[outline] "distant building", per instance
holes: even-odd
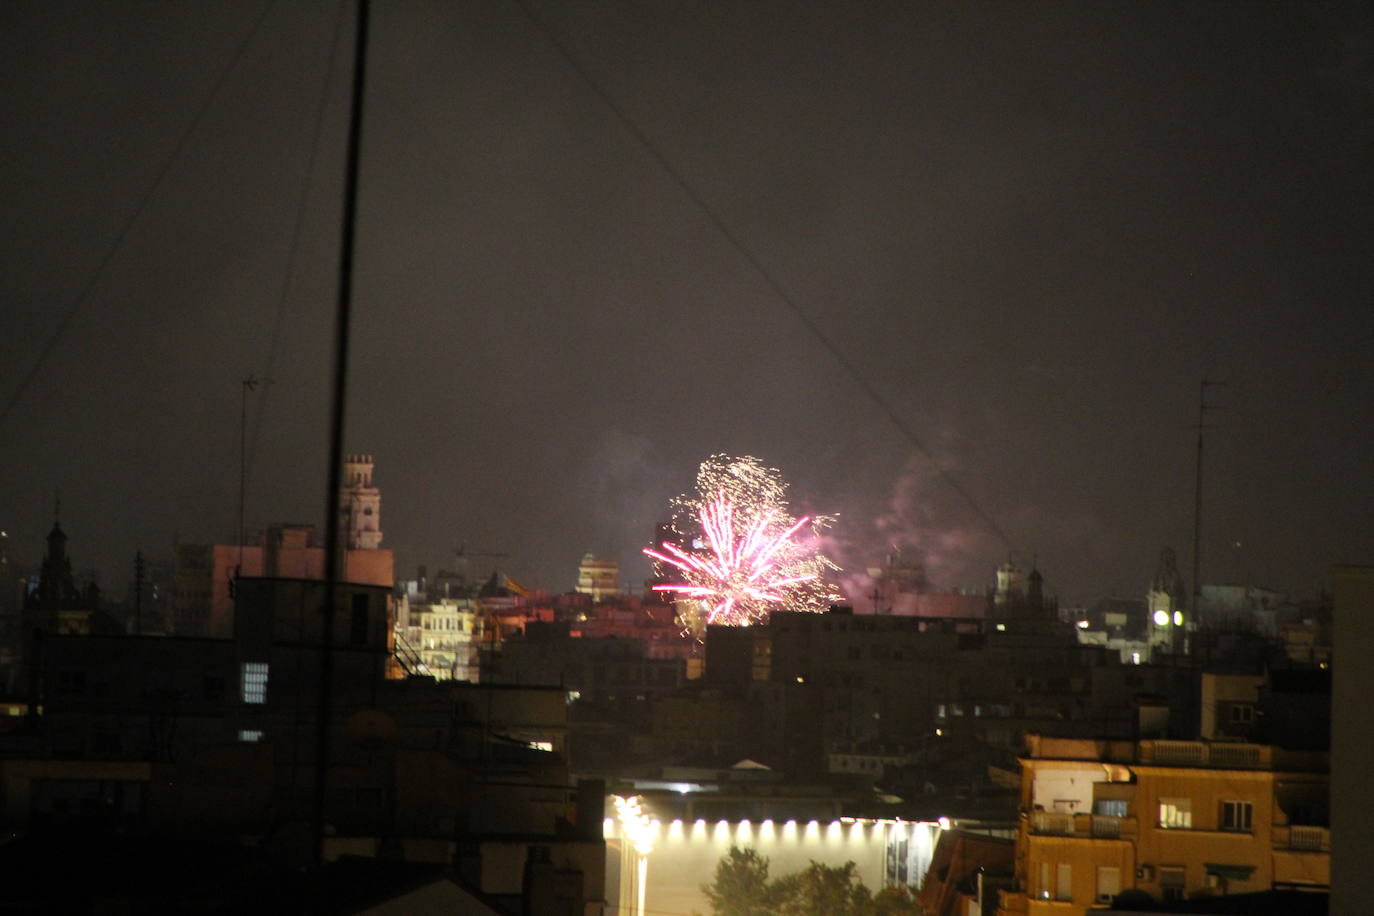
[[[1007,838],[957,830],[940,830],[928,870],[919,884],[918,902],[927,916],[981,916],[988,904],[996,898],[998,889],[1009,887],[1012,881],[1014,842]]]
[[[1185,614],[1186,592],[1182,577],[1177,568],[1175,554],[1172,548],[1163,548],[1155,577],[1151,581],[1146,600],[1146,615],[1147,637],[1151,654],[1185,653],[1188,647],[1187,635],[1193,628],[1192,612]]]
[[[175,547],[171,631],[177,635],[228,638],[233,630],[233,581],[239,577],[250,577],[323,579],[326,565],[325,544],[315,525],[280,523],[269,527],[256,543],[240,545],[203,545],[181,544]],[[371,455],[352,455],[346,459],[338,501],[340,539],[344,545],[341,581],[392,588],[394,581],[394,555],[381,547],[380,492],[373,482],[374,463]]]
[[[382,532],[380,526],[380,492],[373,484],[374,461],[372,455],[350,455],[345,462],[342,487],[339,496],[339,508],[341,529],[344,533],[345,543],[350,550],[377,550],[382,542]]]
[[[173,631],[176,635],[227,638],[233,632],[234,585],[235,579],[253,577],[323,579],[326,561],[325,550],[315,527],[310,525],[282,524],[269,527],[259,544],[241,547],[234,545],[178,545],[175,550]],[[394,581],[394,555],[387,549],[351,548],[344,551],[340,581],[391,588]]]
[[[413,673],[431,676],[438,680],[459,680],[475,682],[479,680],[479,651],[483,638],[485,615],[479,602],[472,598],[439,598],[435,600],[420,596],[403,595],[397,604],[395,641],[399,655],[403,650],[412,652],[419,666]]]
[[[591,595],[594,601],[600,602],[619,593],[619,567],[616,561],[597,557],[590,553],[586,553],[580,562],[576,592]]]
[[[1285,593],[1257,586],[1233,584],[1218,585],[1203,584],[1199,600],[1199,619],[1210,628],[1231,628],[1247,630],[1267,636],[1277,636],[1282,617],[1297,615],[1297,607]]]
[[[125,631],[119,621],[101,608],[100,594],[94,583],[78,586],[72,571],[72,565],[66,549],[67,536],[56,520],[46,539],[47,547],[38,576],[28,583],[17,621],[10,617],[3,631],[7,641],[0,653],[0,677],[7,692],[32,696],[37,689],[36,682],[45,638],[58,635],[102,635],[121,634]]]
[[[0,732],[0,827],[17,835],[59,835],[121,846],[132,836],[207,841],[269,851],[277,862],[305,864],[315,844],[310,826],[315,786],[322,773],[327,777],[325,853],[446,866],[459,881],[501,912],[599,913],[604,878],[603,783],[571,780],[567,760],[567,703],[560,688],[482,686],[420,678],[387,681],[389,588],[345,583],[331,596],[320,579],[238,578],[233,640],[91,635],[49,637],[41,657],[39,701],[27,728]],[[333,675],[322,697],[323,608],[330,597],[336,607],[327,647]],[[17,876],[16,842],[0,850],[0,867]],[[321,708],[327,712],[327,759],[317,757]],[[201,897],[178,897],[172,909],[203,908]],[[222,887],[215,883],[216,907],[225,906]]]

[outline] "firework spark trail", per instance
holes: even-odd
[[[666,542],[643,551],[664,569],[672,568],[684,581],[654,586],[652,590],[675,594],[700,610],[682,613],[687,629],[700,638],[704,624],[748,625],[765,621],[770,611],[781,605],[791,610],[821,611],[837,598],[822,574],[839,569],[812,546],[799,543],[794,536],[809,526],[817,535],[830,519],[809,516],[794,520],[786,510],[785,487],[777,470],[763,467],[757,459],[713,455],[698,471],[697,494],[678,497],[673,525],[680,543]]]

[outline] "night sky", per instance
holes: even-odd
[[[450,566],[454,547],[510,553],[501,566],[525,584],[570,589],[584,551],[612,555],[633,580],[648,569],[637,553],[710,453],[755,454],[789,478],[796,508],[838,514],[831,552],[846,569],[874,565],[892,543],[924,557],[937,584],[982,587],[1011,546],[1067,602],[1143,593],[1165,544],[1190,568],[1198,384],[1211,377],[1205,486],[1204,581],[1253,583],[1312,595],[1333,563],[1374,561],[1374,12],[1368,4],[496,2],[375,2],[363,139],[347,450],[375,454],[385,537],[401,568]],[[231,541],[237,518],[241,379],[270,377],[249,399],[249,525],[321,520],[352,15],[324,2],[104,3],[13,0],[0,4],[0,521],[19,560],[37,560],[58,489],[74,562],[121,595],[136,551],[168,559],[174,541]]]

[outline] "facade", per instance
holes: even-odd
[[[437,680],[478,681],[480,676],[479,651],[483,638],[485,614],[477,600],[469,598],[441,598],[435,601],[421,599],[413,600],[403,596],[398,605],[397,616],[398,649],[402,640],[420,663],[415,673],[430,675]]]
[[[712,669],[719,662],[759,680],[816,689],[812,728],[818,723],[829,748],[868,744],[914,746],[934,738],[967,736],[994,747],[1017,749],[1023,732],[1053,730],[1060,734],[1134,736],[1138,728],[1137,699],[1163,696],[1173,708],[1171,728],[1184,736],[1196,733],[1190,709],[1196,705],[1195,672],[1185,668],[1121,664],[1118,652],[1102,647],[1079,645],[1073,626],[1021,631],[1016,618],[1008,618],[1002,631],[997,622],[848,614],[842,610],[824,614],[774,613],[768,625],[728,635],[755,644],[719,653],[708,635],[706,680],[715,680]]]
[[[1214,673],[1205,671],[1201,676],[1200,736],[1208,740],[1249,738],[1257,723],[1261,690],[1265,683],[1264,675]]]
[[[591,595],[594,601],[598,602],[617,595],[619,591],[619,570],[617,561],[597,557],[590,553],[584,555],[580,563],[576,592]]]
[[[684,680],[684,665],[681,659],[649,657],[644,640],[615,637],[569,637],[566,624],[530,623],[523,635],[506,640],[499,653],[489,657],[487,680],[498,683],[559,685],[580,700],[624,706],[656,701],[680,687]]]
[[[918,902],[927,916],[982,916],[988,904],[996,898],[998,890],[1009,885],[1012,873],[1014,845],[1011,839],[961,830],[941,830],[929,867],[920,886]]]
[[[1368,775],[1369,750],[1374,733],[1369,712],[1370,697],[1374,697],[1374,667],[1363,663],[1356,653],[1374,643],[1374,565],[1337,567],[1332,573],[1334,644],[1351,647],[1348,654],[1332,661],[1332,740],[1333,778],[1331,795],[1334,837],[1331,912],[1340,915],[1365,912],[1374,898],[1374,872],[1368,866],[1374,859],[1374,836],[1366,828],[1365,820],[1374,807],[1374,782]]]
[[[1137,742],[1054,738],[1029,734],[1023,759],[1014,889],[1002,893],[999,916],[1050,914],[1070,916],[1108,905],[1128,889],[1159,902],[1287,888],[1324,890],[1329,886],[1330,864],[1327,757],[1320,752],[1288,752],[1272,746],[1226,742],[1147,740]]]
[[[269,527],[257,544],[244,546],[230,545],[178,545],[175,551],[173,631],[176,635],[230,638],[234,628],[234,581],[239,577],[295,578],[323,580],[326,560],[324,547],[314,526],[283,524]],[[350,548],[344,552],[341,579],[346,582],[391,588],[394,581],[394,557],[392,551],[378,548]]]

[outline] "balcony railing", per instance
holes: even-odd
[[[1091,815],[1091,835],[1099,838],[1120,838],[1124,818],[1115,816],[1099,815]]]
[[[1030,832],[1035,835],[1113,839],[1135,835],[1135,819],[1131,817],[1039,811],[1032,811],[1030,815]]]
[[[1032,811],[1031,816],[1031,833],[1041,835],[1071,836],[1075,835],[1075,816],[1071,813],[1040,811]]]
[[[1288,849],[1299,851],[1314,851],[1325,852],[1330,850],[1330,833],[1328,828],[1316,826],[1294,825],[1289,827],[1289,836]]]
[[[1141,742],[1140,763],[1147,764],[1238,769],[1259,769],[1272,767],[1271,749],[1261,745],[1237,743],[1212,743],[1195,741],[1151,740]]]

